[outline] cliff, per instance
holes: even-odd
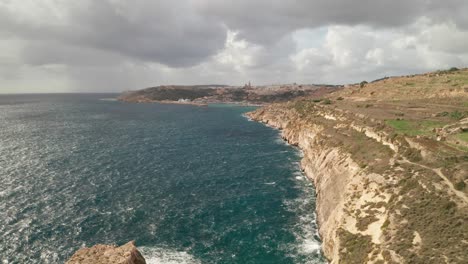
[[[466,186],[468,179],[468,151],[463,146],[464,141],[468,92],[462,86],[468,84],[468,77],[458,88],[451,86],[445,90],[437,86],[443,93],[437,92],[437,96],[427,92],[426,83],[468,76],[468,71],[464,70],[449,76],[439,75],[404,77],[381,81],[392,87],[402,80],[413,83],[409,91],[403,87],[400,91],[406,92],[406,97],[399,100],[394,99],[395,92],[375,88],[380,82],[363,87],[356,86],[345,89],[324,101],[309,99],[267,106],[248,114],[250,118],[280,129],[284,139],[302,149],[304,155],[301,165],[306,175],[314,182],[317,194],[317,216],[324,253],[331,263],[468,263],[468,192]],[[450,140],[442,140],[438,133],[448,127],[457,127]],[[425,88],[427,93],[419,93]]]
[[[90,248],[83,248],[78,250],[65,264],[146,264],[145,259],[137,249],[133,241],[126,244],[119,247],[106,245],[96,245]]]

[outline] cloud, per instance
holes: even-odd
[[[461,67],[468,65],[468,51],[465,46],[468,41],[468,2],[461,0],[436,1],[432,0],[354,0],[297,0],[293,1],[269,0],[241,0],[228,2],[215,0],[182,0],[178,1],[150,0],[83,0],[79,1],[63,0],[0,0],[0,92],[83,91],[117,91],[141,88],[161,84],[223,83],[240,85],[250,80],[255,84],[295,82],[301,83],[343,83],[374,79],[382,76],[421,72],[454,66]]]
[[[450,19],[468,26],[466,15],[468,6],[464,0],[448,0],[444,1],[426,0],[356,0],[352,1],[346,0],[297,0],[293,2],[278,0],[240,0],[228,3],[215,0],[198,0],[195,5],[202,13],[222,20],[232,30],[238,31],[242,37],[256,43],[267,44],[284,35],[296,30],[306,28],[314,28],[331,25],[366,25],[377,28],[399,27],[411,24],[421,17],[429,17],[442,22]]]
[[[468,65],[468,50],[458,49],[458,44],[449,44],[446,37],[455,38],[459,41],[468,37],[468,32],[459,30],[450,23],[444,24],[428,25],[424,19],[414,23],[409,31],[405,28],[388,30],[377,30],[367,26],[330,26],[322,46],[317,48],[303,49],[291,57],[297,68],[298,75],[307,80],[322,80],[329,83],[339,79],[343,82],[356,82],[362,80],[370,80],[385,76],[417,73],[439,69],[448,68],[453,66],[462,67]],[[419,34],[412,33],[416,27]]]
[[[223,46],[226,35],[226,29],[220,24],[212,21],[194,12],[188,1],[176,1],[170,3],[166,1],[145,1],[141,0],[129,1],[102,0],[98,1],[87,0],[77,1],[40,1],[24,0],[19,3],[7,1],[3,1],[0,5],[0,13],[3,22],[0,31],[7,35],[34,41],[26,46],[24,56],[27,63],[34,64],[48,64],[53,63],[82,64],[85,59],[87,63],[99,63],[103,61],[100,55],[96,56],[98,52],[109,58],[118,56],[146,62],[158,62],[174,67],[183,67],[195,65],[216,53]]]

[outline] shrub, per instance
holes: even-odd
[[[444,117],[449,115],[449,112],[445,111],[443,112],[437,113],[436,116],[439,117]]]
[[[331,100],[329,99],[325,99],[325,101],[324,99],[322,103],[326,105],[328,105],[332,104]]]
[[[452,72],[460,70],[456,67],[453,67],[449,69],[449,72]]]
[[[466,185],[464,181],[460,181],[456,183],[454,187],[456,188],[454,189],[461,191],[465,189]]]
[[[387,218],[383,224],[382,223],[381,229],[383,230],[387,229],[388,225],[389,227],[390,222],[388,218]]]
[[[362,88],[364,87],[369,83],[367,81],[363,81],[360,83],[360,87]]]
[[[336,100],[340,101],[345,99],[342,97],[338,97]]]
[[[414,162],[418,162],[422,160],[422,158],[421,151],[416,149],[411,148],[407,148],[404,152],[403,154],[411,161]]]
[[[453,119],[460,120],[466,117],[467,115],[468,117],[468,113],[467,111],[463,112],[459,112],[457,109],[456,111],[449,113],[450,117]]]
[[[359,231],[363,231],[367,230],[369,225],[379,220],[378,218],[377,218],[373,215],[369,215],[365,217],[359,217],[357,220],[356,227],[357,227]]]
[[[372,250],[372,241],[370,236],[364,236],[357,234],[353,234],[346,230],[340,228],[337,232],[339,238],[340,244],[343,250],[340,253],[340,258],[342,261],[342,263],[367,263],[367,259],[368,255]]]

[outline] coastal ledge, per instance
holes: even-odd
[[[146,261],[142,255],[138,250],[135,245],[135,241],[131,241],[119,247],[115,246],[99,244],[89,248],[83,248],[76,251],[74,255],[65,263],[68,264],[146,264]]]

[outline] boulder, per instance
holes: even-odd
[[[131,241],[126,244],[119,247],[110,245],[105,245],[99,244],[89,248],[83,248],[76,251],[74,255],[65,263],[68,264],[146,264],[145,259],[136,247],[134,241]]]

